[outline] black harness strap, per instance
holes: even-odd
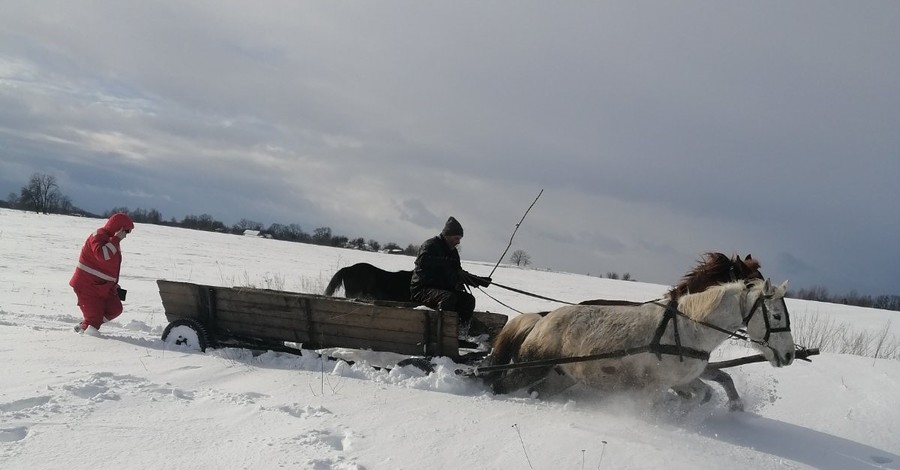
[[[698,359],[708,360],[710,356],[708,352],[682,346],[680,338],[677,316],[680,312],[677,308],[677,300],[671,299],[666,305],[658,304],[665,308],[662,318],[655,332],[654,337],[649,346],[649,351],[655,354],[658,360],[662,360],[662,354],[679,356],[680,362],[683,362],[685,356]],[[670,321],[672,322],[675,345],[665,345],[661,344],[662,337],[665,332]]]

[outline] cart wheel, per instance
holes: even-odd
[[[195,320],[187,319],[178,319],[168,324],[162,335],[162,339],[166,344],[178,346],[192,350],[204,352],[209,344],[209,336],[204,326]]]

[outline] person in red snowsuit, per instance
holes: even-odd
[[[116,213],[111,216],[103,227],[88,236],[81,250],[77,266],[69,284],[74,290],[77,297],[77,304],[83,313],[83,322],[74,329],[79,332],[86,331],[90,327],[98,330],[103,323],[119,316],[124,309],[118,294],[118,282],[122,258],[120,243],[134,228],[134,223],[126,213]]]

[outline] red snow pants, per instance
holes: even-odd
[[[123,306],[119,298],[114,284],[109,282],[105,282],[101,284],[95,284],[87,286],[78,286],[73,288],[77,297],[77,304],[81,309],[84,319],[81,325],[83,331],[89,326],[93,326],[98,329],[105,321],[109,321],[118,317],[123,311]]]

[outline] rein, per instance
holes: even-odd
[[[551,298],[518,289],[500,284],[496,282],[492,282],[491,285],[493,285],[505,289],[528,296],[550,301],[564,304],[569,305],[578,305],[578,304]]]

